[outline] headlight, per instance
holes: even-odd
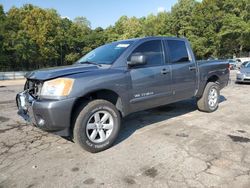
[[[56,79],[44,82],[41,92],[41,96],[51,96],[56,97],[65,96],[69,95],[73,86],[74,80],[75,79],[67,78],[58,78]]]

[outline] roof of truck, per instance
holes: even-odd
[[[134,38],[128,39],[117,41],[115,42],[120,42],[131,41],[135,41],[133,42],[142,40],[155,39],[173,39],[182,40],[186,40],[186,38],[172,37],[158,36],[150,36],[146,37]]]

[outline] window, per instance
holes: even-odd
[[[167,41],[170,55],[170,59],[171,63],[177,63],[188,62],[189,60],[189,58],[186,46],[184,41],[174,40],[169,40]]]
[[[162,44],[160,40],[153,40],[144,43],[140,45],[134,50],[132,54],[138,55],[136,54],[141,54],[146,56],[146,61],[148,66],[149,65],[151,66],[163,64],[163,55]]]

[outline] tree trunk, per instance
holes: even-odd
[[[239,53],[239,57],[241,57],[242,53],[243,45],[240,45]]]

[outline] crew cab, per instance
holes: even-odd
[[[227,61],[203,61],[198,63],[195,59],[194,55],[189,43],[186,38],[164,37],[146,37],[113,42],[99,47],[88,53],[72,65],[68,66],[51,68],[33,71],[26,75],[27,81],[22,92],[17,94],[18,114],[37,127],[43,130],[63,136],[71,136],[74,141],[87,151],[94,152],[98,152],[109,148],[114,142],[118,135],[121,124],[121,118],[126,116],[131,113],[148,109],[164,105],[191,98],[196,98],[198,109],[205,112],[212,112],[216,110],[219,104],[220,90],[228,84],[229,78],[229,66]]]

